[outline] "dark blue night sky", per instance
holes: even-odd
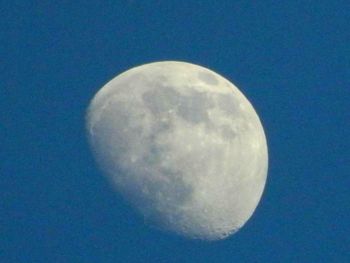
[[[0,8],[0,146],[0,262],[218,262],[350,262],[350,201],[349,152],[350,26],[350,2],[338,0],[302,1],[154,1],[131,1],[1,1]],[[181,60],[205,66],[223,75],[237,85],[254,105],[263,123],[268,141],[270,158],[268,180],[262,200],[254,215],[238,233],[226,240],[211,243],[184,239],[150,228],[113,190],[97,168],[89,150],[84,129],[86,108],[96,91],[114,76],[134,66],[160,60]]]

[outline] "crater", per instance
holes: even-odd
[[[212,107],[213,107],[213,102],[207,97],[205,93],[194,92],[195,95],[194,95],[190,97],[182,97],[183,99],[181,102],[179,109],[178,107],[178,112],[181,117],[189,122],[194,123],[207,122],[209,118],[208,119],[208,114],[207,110]]]
[[[207,110],[214,106],[213,98],[208,97],[206,93],[197,92],[193,90],[191,96],[184,96],[182,95],[172,88],[168,87],[161,87],[163,88],[155,89],[148,91],[143,94],[143,99],[146,105],[150,110],[154,114],[157,116],[167,114],[171,111],[185,120],[191,123],[195,123],[206,122],[209,120]]]
[[[168,156],[172,157],[172,149],[166,144],[158,143],[157,138],[162,132],[155,131],[148,139],[147,143],[148,147],[147,154],[143,156],[141,165],[151,167],[151,174],[146,175],[143,180],[142,184],[145,189],[150,195],[149,197],[151,202],[156,202],[158,208],[160,206],[164,209],[172,209],[171,205],[177,203],[181,204],[187,202],[190,198],[193,192],[193,187],[185,182],[180,168],[162,164],[162,160]],[[150,207],[151,209],[155,209],[157,207]],[[161,216],[159,214],[155,217]]]
[[[219,108],[220,109],[231,116],[236,116],[240,110],[239,108],[239,104],[237,100],[233,94],[224,94],[226,95],[221,95],[217,97],[217,104]]]
[[[209,85],[217,85],[219,83],[217,79],[214,74],[207,72],[202,71],[198,73],[198,78],[204,82]]]
[[[232,128],[227,125],[223,125],[221,128],[221,135],[226,139],[232,140],[235,136],[236,138],[236,134],[232,129]]]
[[[178,106],[180,102],[180,96],[178,92],[171,88],[169,88],[163,87],[165,88],[161,88],[153,89],[144,93],[142,97],[146,105],[150,110],[153,114],[158,115],[162,113],[167,112],[171,110],[175,110]]]

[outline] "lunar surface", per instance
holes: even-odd
[[[183,62],[166,61],[147,64],[133,68],[117,76],[100,89],[92,100],[87,112],[87,132],[91,147],[98,164],[116,188],[129,203],[143,215],[146,221],[157,227],[186,237],[207,240],[216,240],[224,238],[240,229],[252,215],[260,200],[266,182],[268,162],[267,146],[264,131],[258,116],[250,103],[238,89],[226,79],[212,71],[200,66]]]

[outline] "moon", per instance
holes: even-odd
[[[266,139],[262,125],[258,116],[252,105],[236,86],[220,75],[204,67],[190,63],[174,61],[164,61],[151,63],[132,68],[115,77],[99,90],[92,100],[87,110],[86,121],[87,132],[92,151],[99,166],[115,188],[150,224],[166,231],[189,238],[208,240],[217,240],[225,238],[240,229],[252,215],[260,200],[266,183],[268,163],[268,155]]]

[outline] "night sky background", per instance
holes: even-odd
[[[349,149],[350,95],[350,0],[290,1],[160,1],[24,1],[0,1],[0,248],[0,262],[218,262],[350,262],[350,153]],[[132,67],[159,60],[181,60],[208,67],[235,83],[253,104],[261,119],[267,136],[269,149],[269,170],[267,184],[261,202],[250,220],[237,234],[225,240],[214,242],[193,241],[161,232],[148,226],[112,188],[97,168],[88,146],[85,131],[85,111],[94,94],[108,81],[116,75]]]

